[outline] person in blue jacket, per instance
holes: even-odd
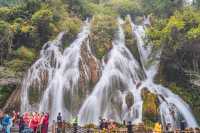
[[[3,126],[2,122],[3,118],[4,117],[0,118],[0,132],[3,132]]]
[[[3,129],[5,133],[11,133],[12,122],[12,118],[7,114],[3,117],[2,121]]]
[[[3,111],[0,109],[0,132],[3,132],[3,127],[2,122],[4,115]]]

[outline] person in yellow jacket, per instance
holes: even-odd
[[[158,121],[157,124],[156,122],[153,130],[153,133],[162,133],[162,127],[160,123]]]

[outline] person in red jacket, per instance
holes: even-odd
[[[43,117],[42,122],[42,126],[41,133],[48,133],[49,117],[49,114],[47,112]]]
[[[26,125],[28,126],[30,121],[31,117],[29,113],[30,112],[25,112],[23,116],[23,119]]]
[[[29,123],[29,127],[33,129],[34,133],[38,132],[37,131],[37,130],[39,123],[37,116],[38,115],[34,112],[32,115],[32,118],[31,118]]]

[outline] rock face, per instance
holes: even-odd
[[[16,88],[9,97],[5,104],[5,107],[4,105],[3,110],[7,112],[11,112],[13,110],[20,111],[20,107],[19,109],[20,105],[20,99],[21,89],[17,88]]]
[[[96,83],[99,79],[101,75],[101,70],[100,63],[92,53],[89,46],[89,39],[88,39],[86,40],[85,40],[81,47],[81,59],[79,63],[80,77],[78,85],[78,91],[74,90],[77,91],[73,93],[73,96],[68,94],[68,92],[65,93],[66,100],[64,101],[71,101],[65,103],[67,107],[73,110],[77,110],[76,111],[72,112],[76,114],[78,110],[79,110],[85,99],[92,91],[92,89]],[[72,105],[71,103],[78,103]]]
[[[86,88],[84,84],[86,81],[86,78],[88,78],[87,80],[91,82],[90,83],[86,83],[88,87],[93,87],[99,79],[101,74],[101,71],[99,59],[98,61],[94,55],[93,55],[89,45],[89,39],[85,41],[85,45],[82,45],[81,50],[81,55],[82,59],[80,63],[80,69],[81,73],[80,78],[81,76],[80,81],[80,87],[82,88]],[[87,73],[84,73],[83,71],[83,67],[88,68]]]
[[[134,98],[131,92],[129,92],[126,96],[126,103],[129,110],[132,106],[134,102]]]
[[[131,24],[129,20],[128,19],[124,22],[126,23],[123,25],[125,36],[125,43],[126,45],[134,56],[138,61],[139,62],[140,62],[140,58],[138,49],[137,45],[137,41],[135,35],[133,33]]]
[[[74,89],[73,95],[67,91],[65,92],[64,97],[65,105],[69,110],[71,112],[75,114],[73,115],[77,114],[86,97],[93,91],[92,89],[99,79],[101,75],[101,67],[100,62],[94,55],[90,48],[91,42],[89,36],[83,43],[81,46],[80,51],[80,59],[79,64],[80,76],[79,81],[77,87],[77,89]],[[75,103],[77,104],[74,104]]]
[[[1,75],[0,82],[0,107],[4,108],[2,109],[6,111],[10,111],[14,109],[15,109],[19,110],[20,98],[20,91],[19,86],[21,79],[20,81],[20,77],[16,77],[16,76],[11,74],[6,71],[6,68],[1,67],[0,70],[0,77]]]
[[[1,91],[0,99],[1,103],[0,101],[0,106],[4,107],[3,108],[3,110],[8,110],[8,111],[15,108],[15,109],[19,109],[20,95],[20,89],[18,89],[20,81],[19,79],[9,78],[5,79],[0,79],[0,93]]]
[[[15,85],[14,86],[20,83],[20,80],[15,78],[2,78],[4,79],[0,79],[0,86],[7,86],[7,85],[11,86]]]
[[[92,22],[91,25],[91,35],[90,33],[91,48],[94,55],[99,59],[101,59],[111,50],[112,46],[112,39],[114,38],[115,32],[117,29],[117,22],[115,18],[111,16],[103,16],[99,15],[94,17]]]

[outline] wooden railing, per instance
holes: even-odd
[[[101,130],[97,128],[93,127],[87,127],[73,126],[66,123],[64,123],[60,129],[61,132],[59,133],[128,133],[128,132],[127,128],[117,128],[109,130]],[[144,127],[146,126],[142,125],[135,125],[134,127],[133,125],[132,131],[133,129],[133,133],[161,133],[159,132],[154,132],[151,130]],[[183,130],[185,131],[180,131],[180,129],[175,130],[175,131],[170,132],[166,131],[162,131],[162,133],[200,133],[200,128],[189,128],[187,129]],[[57,128],[58,128],[57,124],[55,124],[49,127],[49,132],[52,133],[57,133]],[[18,129],[16,128],[15,127],[12,131],[12,133],[18,132]]]
[[[75,128],[68,128],[64,130],[63,129],[62,133],[128,133],[127,129],[125,128],[118,128],[110,130],[102,130],[98,129],[86,128],[79,128],[76,130],[73,129]],[[200,130],[192,129],[193,130],[188,130],[182,131],[178,130],[170,132],[164,131],[161,132],[163,133],[200,133]],[[141,131],[134,131],[133,129],[133,133],[160,133],[160,132],[156,132],[154,131],[155,132],[148,130],[150,131],[145,130]],[[54,133],[58,133],[56,132],[51,132]]]

